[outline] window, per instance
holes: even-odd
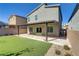
[[[53,32],[53,27],[51,26],[49,27],[48,27],[47,31],[49,32]]]
[[[36,16],[38,15],[35,15],[35,19],[36,21],[38,17]]]
[[[37,33],[41,33],[42,31],[41,26],[40,28],[36,28]]]
[[[27,21],[30,21],[30,17],[27,17]]]

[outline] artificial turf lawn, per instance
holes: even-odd
[[[5,56],[40,56],[45,55],[49,48],[50,48],[51,44],[46,42],[37,41],[32,39],[24,38],[13,36],[0,36],[0,55]]]

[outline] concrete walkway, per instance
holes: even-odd
[[[53,45],[49,48],[48,52],[44,55],[47,56],[55,56],[54,52],[55,54],[54,45]]]

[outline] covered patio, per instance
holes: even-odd
[[[59,37],[60,36],[61,26],[59,22],[54,20],[52,21],[44,21],[33,23],[28,23],[27,26],[27,34],[32,35],[41,36],[43,39],[43,36],[45,40],[48,41],[48,37]]]

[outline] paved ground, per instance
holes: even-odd
[[[62,46],[67,44],[68,46],[68,43],[66,39],[65,38],[53,37],[48,37],[48,42],[51,43]],[[42,41],[45,42],[47,41],[45,41],[46,37],[42,36],[31,35],[25,34],[21,34],[19,35],[15,35],[17,36],[29,38],[36,40]],[[53,56],[54,54],[53,55],[54,50],[54,46],[52,45],[49,49],[46,55],[47,56]]]
[[[48,42],[51,43],[58,44],[59,45],[63,45],[68,44],[67,40],[65,38],[53,37],[48,37]],[[45,42],[46,37],[45,36],[41,36],[31,35],[25,34],[21,34],[18,36],[22,37],[30,38],[36,40],[42,41]],[[17,36],[19,35],[15,35]]]
[[[53,44],[49,49],[47,53],[46,52],[45,56],[55,56],[54,51],[55,53],[54,46]]]

